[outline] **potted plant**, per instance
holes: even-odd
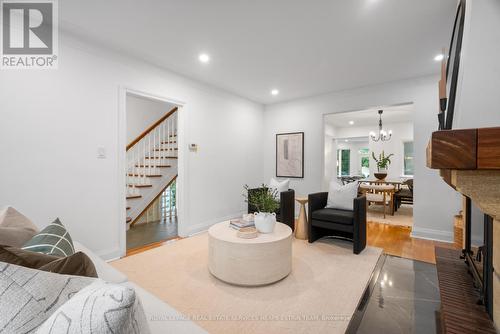
[[[254,222],[257,230],[262,233],[272,233],[276,222],[276,216],[275,212],[279,207],[279,202],[275,199],[278,197],[278,193],[276,189],[269,188],[268,186],[263,184],[260,188],[249,191],[248,185],[244,186],[245,191],[243,195],[245,197],[245,201],[257,210],[254,214]]]
[[[387,156],[385,156],[385,152],[383,150],[379,155],[378,160],[376,157],[373,151],[372,153],[372,157],[375,161],[377,165],[377,173],[374,173],[374,175],[377,179],[382,180],[387,176],[387,169],[391,163],[391,162],[390,158],[395,154],[390,154]]]

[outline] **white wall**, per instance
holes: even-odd
[[[264,115],[265,123],[264,144],[264,171],[266,179],[274,175],[275,155],[274,135],[278,132],[305,131],[305,179],[293,179],[291,183],[297,194],[302,195],[327,189],[323,175],[324,160],[324,149],[323,114],[343,112],[350,110],[361,110],[380,105],[393,105],[403,103],[414,103],[414,124],[415,128],[414,141],[416,173],[414,220],[413,235],[420,237],[451,241],[453,237],[453,216],[460,210],[460,202],[458,194],[443,182],[437,171],[425,168],[425,149],[431,134],[437,127],[437,111],[438,91],[437,87],[438,77],[429,77],[328,94],[267,106]]]
[[[106,51],[63,35],[60,44],[59,70],[46,70],[2,71],[0,75],[0,157],[0,206],[11,204],[32,219],[39,227],[43,227],[57,217],[67,226],[72,236],[106,258],[119,256],[120,233],[124,226],[124,199],[118,196],[119,189],[125,189],[118,167],[119,145],[119,87],[124,86],[155,95],[175,98],[187,102],[182,110],[186,126],[184,142],[199,144],[198,153],[188,152],[184,162],[186,175],[178,193],[184,192],[184,218],[179,227],[183,235],[193,233],[221,220],[241,213],[246,208],[241,193],[245,183],[254,184],[262,182],[262,137],[263,107],[250,101],[118,54]],[[97,146],[106,147],[107,159],[97,159]]]
[[[143,133],[146,129],[157,121],[175,107],[175,105],[166,102],[139,97],[131,94],[127,94],[126,99],[126,115],[127,137],[127,144],[132,142],[136,138]]]
[[[453,128],[471,128],[500,126],[500,96],[499,92],[500,80],[500,0],[481,0],[479,1],[467,1],[464,34],[461,58],[460,70]]]
[[[500,96],[499,92],[500,82],[500,2],[496,0],[483,0],[479,1],[467,1],[465,23],[456,103],[453,128],[500,127]],[[481,244],[483,237],[482,213],[473,203],[472,210],[472,241],[477,244]]]
[[[335,177],[336,169],[336,161],[337,143],[335,139],[336,135],[336,128],[329,124],[325,123],[324,126],[324,170],[323,181],[325,184],[329,184],[332,177]]]

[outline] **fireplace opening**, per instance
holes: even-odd
[[[484,305],[490,319],[492,319],[493,303],[493,264],[492,260],[493,254],[493,218],[485,213],[482,221],[475,221],[478,219],[472,219],[472,203],[470,198],[466,198],[466,212],[464,224],[464,247],[461,258],[465,260],[465,264],[468,266],[468,270],[472,277],[474,286],[479,293],[479,297],[478,304]],[[472,233],[473,227],[478,224],[483,224],[483,236],[482,240],[477,241],[474,245],[472,241]]]

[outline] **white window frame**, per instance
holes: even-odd
[[[412,143],[414,149],[414,140],[412,139],[402,140],[402,157],[403,155],[402,164],[402,177],[414,177],[414,175],[405,174],[405,143]],[[413,160],[415,156],[415,152],[413,149],[413,158],[412,156]],[[413,166],[413,172],[415,172],[415,163]]]

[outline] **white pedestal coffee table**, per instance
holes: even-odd
[[[287,225],[277,222],[273,233],[265,234],[259,233],[258,237],[251,239],[245,239],[237,237],[237,231],[229,226],[229,220],[214,225],[208,229],[209,241],[209,270],[217,278],[225,282],[238,285],[253,286],[271,284],[284,278],[291,272],[292,254],[292,230]]]

